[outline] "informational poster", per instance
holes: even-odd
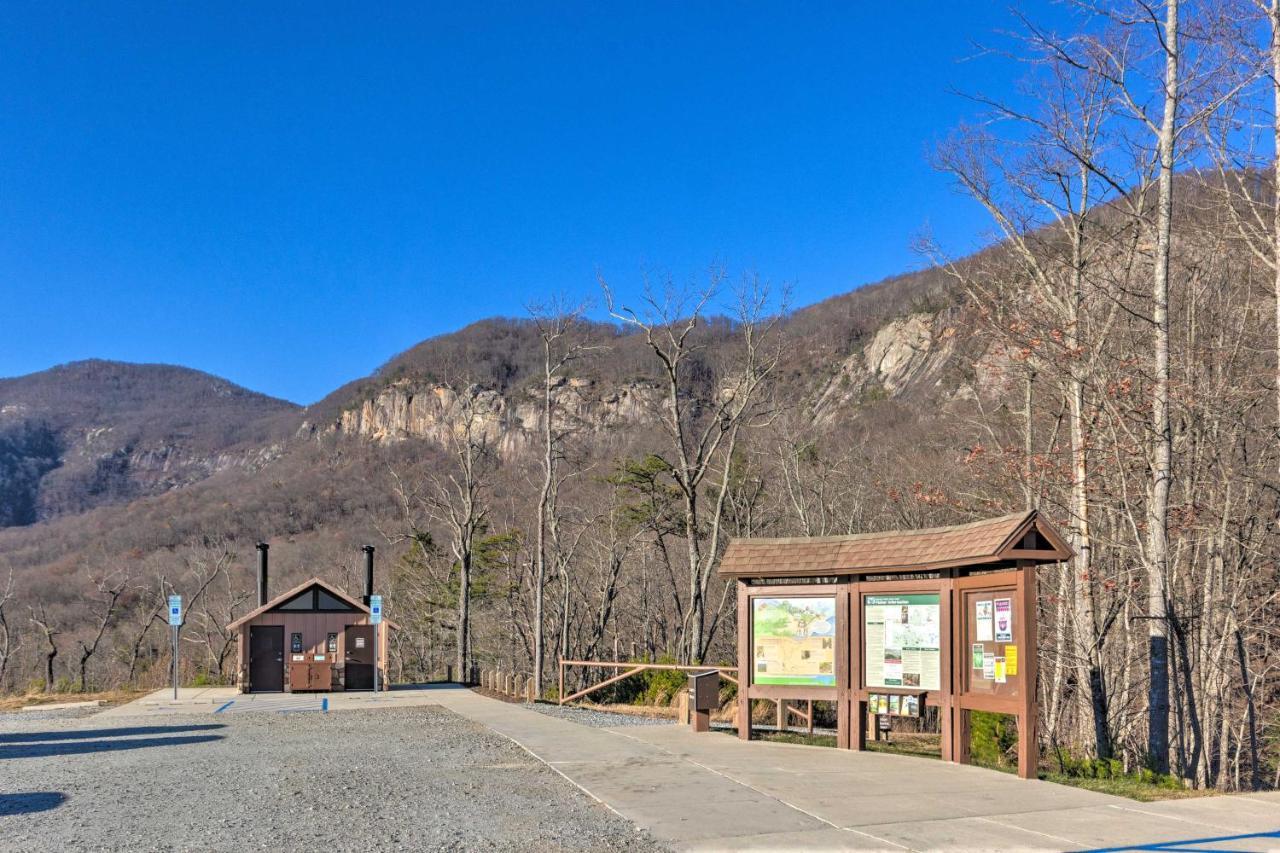
[[[975,603],[976,609],[976,639],[981,642],[994,642],[993,617],[993,603],[989,600],[980,600]]]
[[[995,620],[995,642],[1009,643],[1013,641],[1013,625],[1012,598],[999,598],[994,600]]]
[[[983,678],[987,680],[994,680],[995,674],[995,656],[993,652],[988,651],[984,652],[983,671]]]
[[[994,658],[994,680],[998,683],[1006,683],[1006,661],[1004,657],[998,656]]]
[[[1006,670],[1007,675],[1011,677],[1018,675],[1018,649],[1016,645],[1006,645],[1004,651]]]
[[[984,647],[982,643],[973,643],[971,646],[971,665],[973,669],[980,670],[983,668],[984,654]]]
[[[834,644],[836,625],[835,596],[828,597],[754,598],[752,620],[754,655],[754,683],[764,685],[805,685],[835,687],[835,653]]]
[[[935,690],[940,689],[940,596],[936,594],[904,594],[900,595],[867,595],[864,600],[865,683],[870,687],[917,687]]]

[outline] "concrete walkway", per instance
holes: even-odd
[[[1280,851],[1280,794],[1201,798],[1146,804],[1045,782],[1020,780],[1007,774],[924,759],[762,742],[745,743],[724,734],[693,735],[687,728],[674,726],[591,728],[481,696],[463,688],[439,687],[426,690],[435,702],[512,739],[596,799],[680,850],[967,850],[1000,851],[1120,849]]]
[[[132,702],[105,710],[94,717],[104,718],[193,714],[263,712],[287,712],[305,710],[342,710],[368,708],[405,707],[438,703],[437,695],[427,687],[403,687],[383,692],[282,693],[242,694],[235,687],[179,687],[178,698],[174,699],[172,687],[158,690]]]

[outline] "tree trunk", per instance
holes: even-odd
[[[465,683],[469,672],[470,656],[470,610],[471,558],[469,553],[465,553],[459,561],[459,589],[457,609],[456,642],[456,658],[457,678]]]
[[[1169,769],[1169,730],[1168,555],[1168,512],[1171,481],[1172,435],[1170,414],[1169,307],[1169,279],[1173,194],[1175,127],[1179,94],[1178,0],[1167,0],[1164,26],[1165,68],[1163,116],[1158,139],[1159,166],[1153,298],[1154,354],[1152,487],[1148,516],[1148,642],[1149,646],[1148,723],[1148,758],[1154,771],[1165,774]]]

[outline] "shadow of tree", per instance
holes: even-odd
[[[151,747],[192,745],[222,740],[222,735],[189,735],[117,740],[92,740],[69,742],[15,744],[0,747],[0,760],[84,754],[141,749]]]
[[[56,808],[66,801],[66,795],[60,792],[43,791],[0,794],[0,816],[6,816],[19,815],[50,810]]]
[[[22,732],[0,734],[0,744],[72,740],[86,740],[110,737],[129,737],[143,735],[171,735],[181,733],[200,732],[225,728],[225,724],[209,724],[162,726],[144,726],[92,729],[62,729],[50,731]]]

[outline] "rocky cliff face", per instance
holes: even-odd
[[[474,430],[502,455],[514,455],[537,443],[543,429],[543,410],[539,388],[527,389],[505,396],[495,391],[472,386],[463,392],[464,400],[450,388],[439,384],[420,384],[408,379],[391,383],[371,397],[344,411],[326,431],[378,442],[389,442],[411,438],[427,440],[443,447],[461,435],[469,415]],[[588,379],[560,378],[552,390],[558,426],[603,431],[653,422],[660,414],[661,396],[657,388],[637,382],[607,389]]]
[[[938,317],[932,314],[919,313],[886,322],[860,350],[847,356],[839,365],[833,377],[820,388],[815,398],[814,411],[821,420],[830,420],[844,407],[869,398],[896,397],[912,389],[935,385],[955,351],[955,329],[941,324]]]

